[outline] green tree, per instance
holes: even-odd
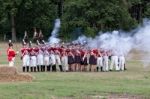
[[[144,11],[144,15],[142,15],[146,18],[150,18],[150,1],[146,0],[145,0]]]
[[[12,38],[13,41],[16,41],[16,33],[18,37],[23,35],[25,30],[29,30],[29,32],[32,32],[33,27],[36,27],[40,29],[44,30],[44,32],[48,32],[52,26],[53,21],[57,16],[57,11],[56,13],[57,8],[56,4],[55,4],[50,0],[1,0],[1,6],[0,13],[3,13],[0,16],[0,21],[1,27],[5,27],[6,25],[4,24],[12,24],[10,26],[8,25],[7,29],[10,28],[11,28]]]
[[[149,18],[150,16],[150,2],[147,0],[0,0],[0,32],[2,33],[6,32],[11,31],[12,35],[12,40],[16,41],[16,35],[17,33],[17,38],[21,38],[23,35],[25,30],[29,31],[30,37],[32,37],[33,27],[37,27],[39,29],[37,30],[42,29],[46,38],[49,37],[53,27],[53,23],[56,18],[61,18],[62,25],[61,30],[59,36],[63,38],[62,39],[66,40],[70,40],[76,37],[81,34],[80,32],[88,36],[93,37],[100,31],[110,31],[116,29],[120,29],[128,31],[129,30],[134,28],[140,23],[143,18]]]
[[[137,24],[137,21],[133,18],[131,16],[128,10],[129,3],[128,5],[128,2],[130,1],[118,0],[75,0],[66,0],[65,4],[64,5],[63,24],[63,28],[68,28],[68,32],[64,31],[67,33],[69,32],[71,33],[75,28],[82,27],[83,31],[84,29],[84,34],[90,36],[94,36],[100,31],[108,31],[116,29],[120,29],[127,30],[134,28]]]

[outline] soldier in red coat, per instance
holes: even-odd
[[[88,62],[87,58],[88,60],[88,52],[85,50],[81,50],[81,71],[87,71]]]
[[[13,48],[13,43],[12,45],[11,41],[9,41],[9,48],[7,50],[7,55],[9,63],[10,68],[11,67],[14,66],[15,57],[17,53],[15,51]]]
[[[24,40],[23,43],[23,47],[21,49],[21,58],[23,63],[22,66],[22,71],[25,72],[25,69],[28,73],[29,71],[29,66],[30,62],[29,49],[27,46],[27,44]]]

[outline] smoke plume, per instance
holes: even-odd
[[[83,35],[77,38],[79,39],[76,40],[72,42],[75,43],[79,43],[83,45],[87,45],[84,47],[92,49],[95,48],[104,50],[109,51],[110,51],[114,54],[119,56],[120,55],[127,56],[130,52],[131,50],[135,50],[140,52],[141,53],[141,59],[140,59],[144,64],[144,66],[148,66],[146,65],[150,64],[150,45],[149,47],[150,41],[150,20],[144,19],[143,23],[141,24],[135,29],[129,32],[120,31],[116,30],[109,32],[104,32],[106,33],[100,32],[99,31],[99,35],[98,35],[94,38],[87,37]],[[51,38],[50,36],[49,41],[50,44],[59,43],[60,39],[58,38],[57,37],[60,27],[60,19],[56,19],[55,21],[55,25],[53,30],[51,34]]]
[[[60,23],[61,25],[60,19],[56,19],[55,22],[53,30],[51,34],[51,37],[48,39],[50,44],[55,44],[60,42],[60,40],[61,39],[57,38],[59,30],[60,30]]]
[[[127,56],[131,50],[135,50],[141,53],[141,59],[140,59],[144,64],[144,66],[148,66],[146,65],[150,64],[150,45],[149,47],[150,41],[150,20],[144,19],[143,23],[141,24],[135,29],[129,32],[119,31],[115,30],[111,32],[107,32],[103,33],[101,32],[94,38],[89,38],[83,35],[79,37],[76,41],[77,42],[83,43],[85,40],[87,43],[87,47],[92,49],[95,48],[101,49],[109,51],[112,51],[113,54]]]

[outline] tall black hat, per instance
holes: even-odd
[[[27,31],[25,31],[24,34],[23,40],[27,43],[28,42],[28,38]]]
[[[29,42],[29,47],[32,47],[32,41]]]
[[[22,43],[23,47],[24,46],[28,44],[26,42],[23,38]]]

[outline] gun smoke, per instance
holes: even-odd
[[[59,30],[60,30],[60,26],[61,22],[60,19],[56,19],[55,22],[54,28],[51,34],[51,36],[48,40],[50,44],[56,44],[60,42],[60,40],[61,39],[57,38]]]
[[[129,51],[135,50],[141,53],[141,57],[140,61],[142,61],[145,67],[149,65],[150,63],[150,45],[149,47],[150,41],[150,20],[144,19],[143,23],[140,25],[135,29],[129,32],[119,31],[115,30],[111,32],[107,32],[103,33],[101,32],[94,38],[89,38],[83,35],[79,37],[76,41],[77,42],[82,44],[83,42],[87,42],[87,47],[92,49],[94,48],[101,49],[109,51],[112,51],[112,53],[118,55],[122,55],[126,56],[131,52]]]
[[[95,49],[100,49],[108,51],[111,51],[113,54],[126,56],[131,52],[129,51],[135,50],[140,52],[144,55],[142,55],[140,60],[144,63],[144,66],[148,66],[150,63],[150,45],[149,47],[150,41],[150,20],[146,19],[145,18],[142,24],[141,24],[135,29],[129,32],[119,31],[115,30],[110,32],[99,32],[99,36],[98,34],[95,38],[87,37],[85,35],[79,36],[77,40],[71,42],[74,43],[78,43],[84,45],[85,45],[86,48],[92,49],[97,48]],[[55,25],[53,30],[49,39],[49,43],[51,44],[55,44],[60,42],[60,40],[61,39],[57,38],[60,27],[60,19],[56,19],[55,21]]]

